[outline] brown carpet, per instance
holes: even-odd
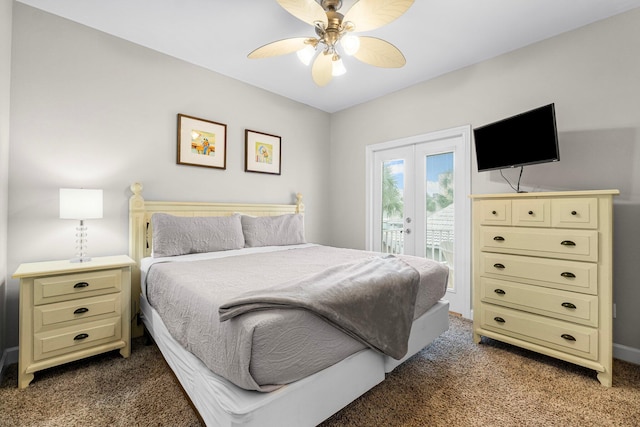
[[[354,426],[640,426],[640,366],[614,360],[614,388],[600,386],[593,371],[487,339],[480,345],[472,344],[470,322],[451,315],[451,329],[424,350],[391,373],[385,381],[323,423],[323,427]],[[10,366],[0,389],[0,426],[201,426],[200,422],[155,345],[145,346],[140,338],[132,341],[132,356],[126,360],[113,352],[36,373],[35,381],[25,390],[17,390],[17,365]]]

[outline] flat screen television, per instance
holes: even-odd
[[[549,162],[559,161],[559,154],[554,104],[550,104],[474,129],[474,134],[478,171],[486,171]]]

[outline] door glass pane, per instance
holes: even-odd
[[[381,244],[382,252],[394,254],[400,254],[404,253],[403,229],[404,205],[403,197],[405,170],[405,161],[401,160],[392,160],[383,162],[382,183],[382,223]]]
[[[425,211],[426,219],[426,257],[446,264],[450,270],[448,287],[453,290],[454,252],[454,184],[453,180],[454,174],[454,153],[449,152],[425,156],[425,169],[426,207]]]

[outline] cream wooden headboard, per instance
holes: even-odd
[[[292,213],[304,213],[304,207],[301,193],[295,194],[296,200],[295,204],[251,204],[229,203],[188,202],[166,201],[146,201],[142,196],[143,185],[139,183],[133,183],[130,188],[133,193],[129,202],[129,255],[136,263],[132,270],[131,280],[132,313],[138,313],[139,309],[140,281],[140,271],[139,267],[141,259],[151,255],[152,241],[151,216],[155,213],[166,213],[178,216],[225,216],[240,213],[255,216],[271,216]],[[132,325],[132,332],[134,336],[142,335],[142,327],[138,326],[136,320],[137,316],[134,316],[134,321]]]

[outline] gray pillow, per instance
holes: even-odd
[[[151,219],[153,234],[153,257],[175,256],[192,253],[211,252],[243,248],[244,242],[240,214],[235,214],[230,216],[214,217],[183,217],[160,213],[154,213]]]
[[[274,246],[300,244],[305,243],[303,215],[299,214],[285,214],[287,215],[272,216],[254,217],[242,215],[241,219],[245,242],[246,247]]]

